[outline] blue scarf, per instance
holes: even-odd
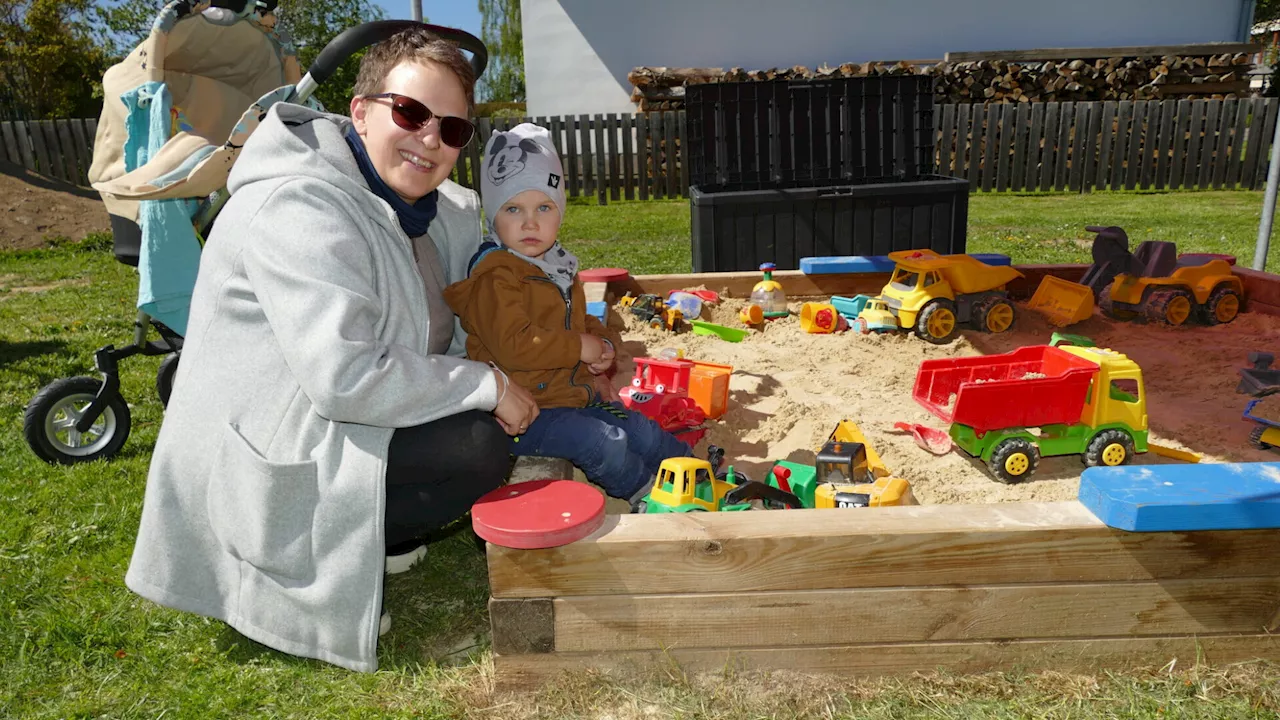
[[[360,170],[367,182],[371,191],[390,204],[395,211],[402,230],[411,238],[418,237],[427,233],[430,224],[437,213],[438,190],[431,192],[411,205],[394,192],[383,180],[374,168],[365,148],[363,141],[355,131],[353,126],[348,126],[345,137]]]

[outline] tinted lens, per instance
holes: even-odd
[[[411,98],[397,95],[393,97],[392,108],[393,121],[399,126],[404,129],[415,132],[421,129],[432,118],[432,113],[425,105]]]
[[[440,130],[441,140],[449,146],[460,149],[465,147],[470,141],[474,133],[474,126],[468,121],[462,118],[448,116],[440,118]]]

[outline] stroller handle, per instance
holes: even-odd
[[[329,79],[338,67],[352,55],[360,50],[385,40],[402,31],[417,26],[422,26],[444,39],[455,43],[462,49],[472,53],[471,63],[477,78],[481,76],[487,65],[488,56],[487,49],[483,42],[470,33],[458,29],[406,20],[383,20],[366,23],[347,29],[329,42],[319,54],[298,86],[294,100],[301,103],[322,83]]]

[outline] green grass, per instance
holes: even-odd
[[[163,414],[153,386],[159,358],[134,358],[122,364],[122,390],[132,409],[133,433],[123,452],[110,462],[68,468],[47,466],[34,458],[22,439],[22,409],[39,388],[55,378],[92,374],[91,353],[103,344],[128,342],[134,315],[135,275],[106,252],[110,240],[97,235],[80,244],[60,242],[45,250],[0,253],[0,523],[0,717],[397,717],[702,718],[1109,717],[1264,718],[1280,713],[1280,667],[1266,662],[1224,670],[1188,667],[1097,676],[1049,675],[930,676],[886,681],[849,681],[833,685],[802,679],[719,675],[690,679],[674,668],[624,683],[584,673],[529,696],[502,697],[492,694],[485,605],[487,588],[483,557],[460,535],[434,544],[424,565],[388,581],[388,603],[396,625],[378,649],[382,670],[369,676],[283,655],[243,638],[222,623],[153,606],[122,586],[142,504],[148,458]],[[1249,257],[1260,199],[1257,193],[974,197],[972,205],[972,250],[1007,251],[1022,261],[1083,260],[1083,250],[1070,242],[1087,222],[1129,226],[1135,238],[1176,238],[1185,249],[1228,251]],[[573,204],[562,235],[587,266],[619,265],[639,274],[688,271],[688,206],[685,202]],[[870,608],[851,612],[858,621],[885,622],[890,609]]]

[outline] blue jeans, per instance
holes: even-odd
[[[662,461],[667,458],[692,455],[691,447],[664,430],[654,421],[615,402],[595,404],[584,408],[544,408],[524,434],[510,439],[511,455],[565,458],[583,471],[587,478],[603,488],[610,496],[630,500],[650,485]]]

